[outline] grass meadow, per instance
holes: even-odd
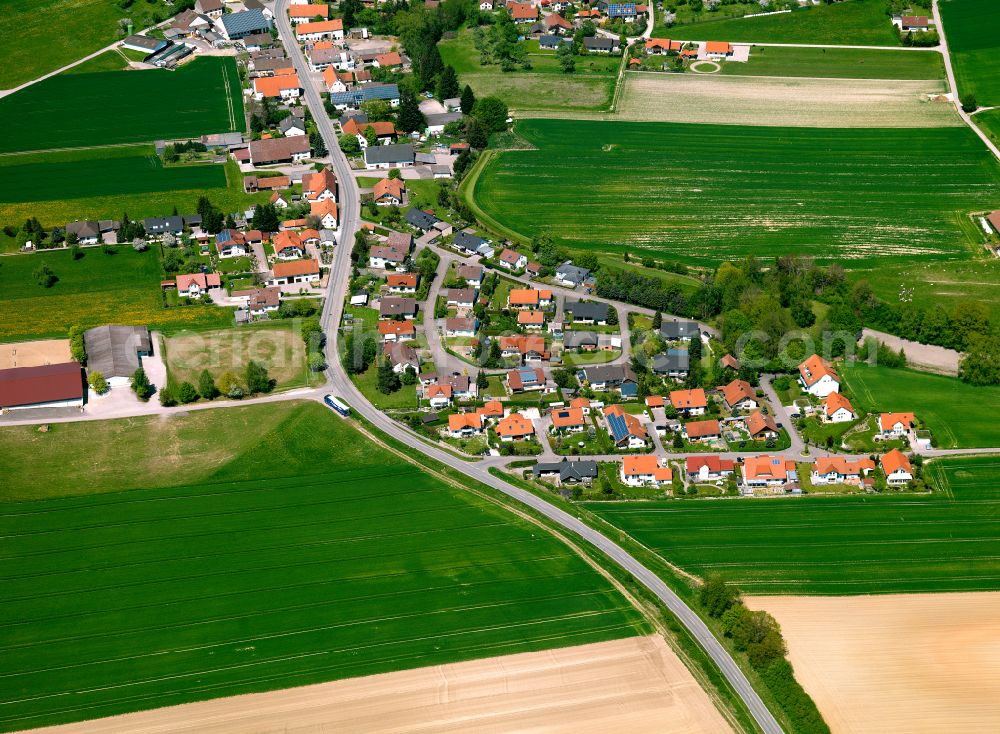
[[[198,136],[205,134],[245,129],[240,82],[234,59],[229,57],[201,57],[174,70],[110,71],[76,74],[60,74],[0,100],[0,114],[11,124],[0,142],[0,153],[92,146],[104,146]]]
[[[959,128],[897,130],[780,128],[664,123],[616,123],[548,119],[519,121],[515,130],[536,149],[503,151],[490,158],[466,188],[483,221],[504,233],[528,237],[544,233],[568,247],[656,255],[706,264],[747,256],[807,255],[823,261],[912,262],[913,258],[960,259],[967,256],[976,229],[967,212],[1000,207],[999,167],[970,130]]]
[[[228,326],[232,324],[232,310],[208,305],[163,308],[159,284],[163,276],[162,268],[155,248],[140,254],[128,246],[115,249],[117,254],[107,255],[98,248],[85,249],[81,260],[73,260],[70,250],[61,250],[0,257],[0,341],[16,341],[37,338],[65,336],[70,326],[79,325],[85,328],[108,323],[143,325],[169,332],[178,330]],[[51,288],[44,288],[36,282],[33,272],[44,263],[59,279]]]
[[[999,541],[996,519],[1000,506],[1000,459],[993,457],[941,460],[927,467],[943,491],[928,495],[851,496],[719,501],[665,501],[634,505],[593,503],[588,508],[673,563],[697,575],[720,573],[738,584],[748,594],[820,594],[831,595],[988,590],[1000,590],[1000,559],[995,552]]]
[[[49,435],[26,429],[0,429],[0,442],[7,447],[31,443],[36,453],[0,451],[18,489],[30,483],[35,463],[61,461],[91,467],[95,492],[107,490],[104,462],[93,462],[92,447],[136,427],[139,440],[124,436],[111,464],[127,465],[134,483],[150,488],[0,504],[0,527],[5,536],[0,572],[3,581],[0,671],[4,674],[0,728],[13,730],[186,702],[462,660],[620,638],[649,631],[639,613],[580,557],[544,532],[488,502],[453,487],[366,440],[322,405],[302,403],[204,411],[208,415],[172,417],[165,432],[148,428],[157,418],[55,427]],[[185,471],[148,475],[143,471],[172,451]],[[56,486],[78,491],[63,477],[52,477]]]
[[[1000,106],[1000,76],[997,72],[997,59],[1000,54],[1000,42],[996,30],[1000,21],[1000,5],[990,0],[940,0],[939,6],[960,95],[972,92],[980,106]]]
[[[1000,108],[981,111],[972,118],[975,124],[996,144],[1000,144]]]
[[[15,3],[4,3],[3,12],[0,16],[0,38],[5,39],[0,49],[0,65],[4,70],[3,88],[11,88],[59,68],[114,42],[118,35],[118,20],[127,16],[134,21],[137,30],[169,15],[162,0],[150,0],[132,4],[128,10],[122,10],[118,3],[101,0],[21,0]]]
[[[654,36],[685,40],[712,40],[754,43],[787,43],[878,46],[899,46],[900,42],[885,10],[885,0],[849,0],[838,4],[810,6],[789,13],[751,18],[735,18],[678,25],[671,28],[659,26],[654,30]]]
[[[1000,427],[994,418],[1000,403],[1000,386],[976,387],[963,382],[956,378],[906,369],[900,370],[854,362],[841,365],[839,373],[845,383],[846,391],[858,411],[883,412],[913,412],[932,432],[936,448],[951,448],[1000,447]]]
[[[756,46],[752,49],[749,62],[743,63],[721,63],[721,73],[727,75],[833,78],[919,80],[944,79],[944,67],[941,55],[933,51],[919,52],[899,50],[773,47]]]

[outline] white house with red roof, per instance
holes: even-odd
[[[839,392],[831,392],[824,400],[821,411],[823,416],[826,421],[831,423],[848,422],[856,419],[857,415],[852,405],[848,399]]]
[[[839,392],[840,384],[840,379],[829,363],[814,353],[799,366],[800,375],[799,380],[803,390],[808,393],[817,397],[826,398],[831,392]]]
[[[221,287],[221,279],[219,273],[198,273],[179,275],[176,278],[175,282],[178,294],[192,298],[197,298],[208,292],[209,289]]]
[[[660,487],[671,484],[673,479],[672,469],[666,466],[662,466],[659,458],[654,455],[643,455],[639,456],[628,456],[624,457],[620,471],[620,480],[628,486],[651,486]]]
[[[902,438],[910,436],[916,424],[916,419],[914,413],[910,412],[902,413],[882,413],[879,417],[879,427],[881,435],[886,438]]]

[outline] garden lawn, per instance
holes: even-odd
[[[6,536],[0,574],[4,580],[0,666],[4,679],[0,727],[8,731],[188,702],[462,660],[621,638],[650,631],[638,612],[577,554],[534,526],[367,441],[347,423],[317,403],[206,411],[206,416],[175,416],[166,434],[153,417],[76,426],[60,425],[47,435],[27,429],[0,429],[0,443],[31,443],[33,453],[0,451],[17,478],[33,477],[37,462],[85,466],[101,479],[102,465],[93,461],[94,446],[111,437],[139,460],[127,466],[143,489],[0,505],[0,531]],[[164,489],[142,472],[148,454],[180,453],[185,470],[172,473]],[[187,455],[215,452],[220,460],[214,473],[203,464],[188,471]],[[78,433],[70,448],[59,437]],[[118,451],[108,461],[126,465]],[[143,441],[125,435],[135,427]]]
[[[896,130],[785,128],[539,119],[520,121],[515,130],[538,149],[505,151],[490,156],[465,189],[482,222],[502,234],[527,238],[544,233],[567,247],[646,254],[706,264],[753,255],[766,258],[785,254],[808,255],[822,261],[880,260],[913,263],[915,258],[960,259],[968,255],[975,229],[968,212],[1000,207],[999,167],[970,130],[962,128]]]
[[[996,412],[1000,404],[1000,386],[979,387],[970,385],[955,378],[907,369],[901,370],[856,363],[838,365],[838,371],[845,384],[846,391],[858,411],[883,412],[913,412],[932,432],[935,448],[952,448],[1000,447],[1000,424],[996,419]]]
[[[0,153],[155,141],[159,139],[194,138],[203,134],[245,130],[240,80],[232,57],[201,57],[174,70],[114,71],[57,75],[0,100],[0,112],[8,122],[6,133],[0,141]]]
[[[721,63],[721,73],[728,75],[745,75],[791,77],[921,80],[940,79],[944,78],[944,67],[941,55],[935,51],[919,52],[907,51],[822,48],[767,47],[759,46],[752,49],[749,62],[743,63]]]
[[[147,325],[152,329],[171,331],[232,325],[233,310],[209,305],[186,306],[164,309],[160,289],[163,271],[155,248],[140,254],[126,246],[117,249],[116,254],[106,255],[98,248],[86,248],[81,260],[74,260],[68,250],[48,251],[0,258],[0,341],[16,341],[36,338],[65,336],[71,326],[79,325],[85,328],[105,324]],[[32,273],[44,264],[59,278],[50,289],[38,284]]]
[[[11,88],[36,78],[92,53],[118,39],[118,23],[121,18],[129,17],[134,21],[136,30],[168,17],[173,11],[166,11],[165,3],[155,0],[131,4],[127,10],[122,10],[120,4],[107,0],[21,0],[4,4],[3,13],[0,17],[0,38],[5,39],[0,49],[0,68],[4,69],[3,88]]]
[[[939,7],[960,95],[973,94],[980,106],[1000,106],[1000,75],[997,71],[997,60],[1000,55],[1000,39],[996,30],[1000,22],[1000,4],[989,0],[939,0]]]
[[[676,501],[612,506],[591,503],[588,508],[683,569],[702,576],[719,572],[749,594],[818,594],[839,595],[906,592],[1000,590],[1000,560],[995,551],[1000,538],[995,517],[1000,510],[1000,459],[990,457],[941,460],[927,469],[944,490],[930,495],[887,494],[878,496],[808,497],[780,499],[740,499],[722,502]]]
[[[654,31],[654,36],[674,39],[707,41],[711,40],[754,43],[794,43],[828,45],[899,46],[900,41],[885,11],[886,7],[884,0],[849,0],[838,4],[811,6],[788,13],[752,18],[741,18],[716,21],[709,20],[666,28],[659,25]]]
[[[251,203],[267,201],[267,193],[245,195],[241,177],[234,160],[224,164],[164,166],[149,144],[4,156],[0,156],[0,224],[20,226],[27,217],[36,217],[45,227],[60,226],[79,219],[119,219],[125,210],[132,219],[168,215],[175,206],[181,213],[195,212],[199,197],[204,195],[224,211],[241,211]]]

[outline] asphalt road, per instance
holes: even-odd
[[[335,256],[322,318],[328,341],[330,390],[345,400],[360,414],[385,433],[418,449],[428,456],[485,484],[528,506],[595,546],[654,593],[681,621],[720,669],[766,734],[780,734],[783,730],[733,659],[714,636],[702,619],[659,578],[619,546],[575,517],[535,495],[505,482],[489,474],[487,467],[464,461],[441,450],[429,446],[370,404],[354,386],[340,363],[337,347],[338,331],[345,292],[350,274],[350,252],[359,223],[359,202],[357,185],[345,157],[340,153],[332,124],[324,109],[303,55],[295,40],[287,15],[288,0],[277,0],[275,8],[276,24],[289,56],[293,61],[306,91],[305,100],[329,149],[339,184],[340,242]]]

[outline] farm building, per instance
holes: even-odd
[[[165,48],[170,44],[167,40],[152,38],[141,35],[131,35],[122,40],[122,47],[132,50],[151,55]]]
[[[268,285],[273,286],[287,285],[300,283],[305,284],[315,282],[320,279],[320,268],[316,260],[312,259],[275,263],[271,277],[268,280]]]
[[[40,408],[83,408],[84,391],[83,372],[80,364],[76,362],[67,362],[33,367],[22,367],[0,370],[0,412],[14,410]]]
[[[312,41],[316,41],[324,39],[331,39],[340,40],[344,38],[343,19],[339,18],[337,19],[312,22],[307,22],[298,24],[295,29],[296,39],[301,42]]]
[[[311,151],[308,136],[295,136],[288,138],[277,138],[252,141],[249,146],[250,162],[254,165],[268,165],[299,162],[311,156]]]
[[[270,33],[271,27],[271,22],[260,9],[255,9],[223,15],[220,20],[223,32],[228,40],[239,40],[252,35]]]
[[[89,373],[100,372],[112,387],[127,385],[132,375],[141,365],[141,357],[153,355],[152,341],[148,328],[143,326],[107,325],[90,329],[84,332],[84,339],[87,358],[87,369]]]

